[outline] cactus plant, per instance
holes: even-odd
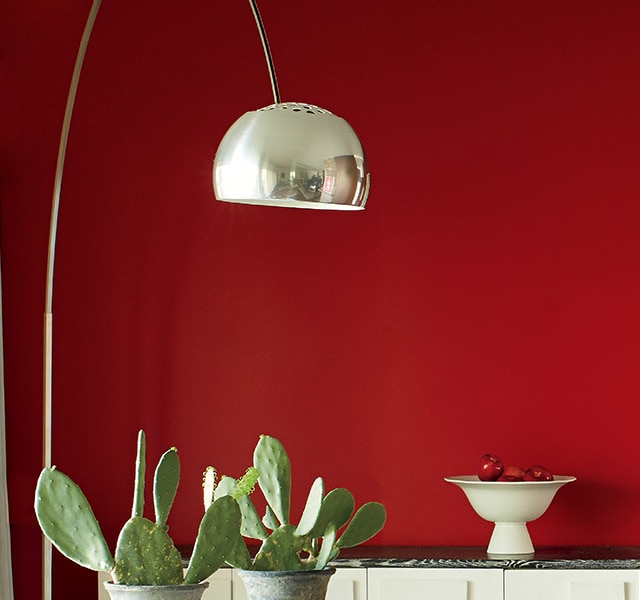
[[[291,502],[291,468],[287,453],[281,442],[274,437],[261,435],[254,451],[254,467],[258,475],[258,485],[266,501],[266,510],[262,519],[249,495],[242,496],[238,501],[242,514],[241,533],[232,552],[226,558],[227,563],[239,569],[258,571],[282,571],[321,570],[337,557],[341,549],[356,546],[370,539],[382,529],[386,520],[386,510],[380,502],[366,502],[354,513],[355,503],[353,495],[346,488],[336,488],[325,494],[323,478],[319,477],[312,484],[298,525],[291,524],[290,506]],[[219,498],[235,489],[235,479],[223,478],[218,486]],[[245,538],[257,540],[262,544],[255,556],[251,557]]]
[[[131,518],[125,523],[119,535],[114,557],[109,548],[89,503],[78,485],[55,467],[46,468],[41,472],[36,489],[35,508],[37,518],[44,535],[69,559],[92,570],[110,572],[114,583],[124,585],[160,586],[200,583],[223,565],[240,534],[241,513],[236,497],[243,494],[246,486],[238,491],[232,490],[207,505],[187,569],[183,572],[182,558],[168,533],[167,520],[179,484],[180,468],[177,450],[173,447],[163,454],[155,471],[153,496],[155,512],[155,522],[143,517],[146,461],[146,446],[144,430],[138,436],[134,498]]]

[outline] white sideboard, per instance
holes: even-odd
[[[460,547],[406,548],[361,548],[359,553],[336,560],[337,571],[329,583],[327,600],[640,600],[640,547],[575,547],[542,549],[530,558],[489,558],[483,548]],[[203,600],[248,600],[243,584],[234,568],[221,568],[209,580],[209,587],[203,596]],[[102,584],[110,576],[100,572],[98,586],[98,600],[110,600]]]

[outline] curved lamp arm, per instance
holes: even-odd
[[[70,125],[79,79],[86,50],[101,0],[94,0],[82,37],[69,89],[59,146],[53,193],[46,277],[46,294],[44,320],[44,378],[43,429],[43,467],[50,467],[52,462],[52,350],[53,324],[52,319],[53,281],[57,227],[62,177],[63,173]],[[43,535],[42,580],[43,600],[50,600],[52,596],[52,546],[49,540]]]
[[[251,7],[258,29],[265,54],[268,69],[270,77],[275,104],[280,104],[281,100],[273,61],[267,38],[265,29],[255,0],[249,0]]]

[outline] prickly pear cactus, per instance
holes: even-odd
[[[110,571],[114,568],[115,562],[88,501],[78,485],[54,466],[43,470],[38,480],[35,498],[35,512],[42,531],[63,555],[82,566],[97,571]]]
[[[258,478],[257,470],[253,467],[249,467],[244,475],[238,480],[224,475],[216,485],[217,470],[210,466],[205,471],[203,480],[204,504],[207,509],[214,503],[226,502],[231,504],[230,499],[234,499],[239,511],[237,515],[240,526],[233,531],[235,538],[231,547],[226,553],[226,557],[223,561],[237,568],[244,569],[250,568],[252,560],[242,535],[263,539],[267,537],[267,533],[261,523],[254,506],[247,496],[253,492]]]
[[[377,502],[365,503],[354,515],[355,502],[352,494],[346,488],[336,488],[325,494],[323,480],[319,476],[312,484],[298,526],[290,524],[291,471],[289,458],[281,442],[272,436],[261,435],[254,452],[254,466],[258,473],[258,484],[268,504],[261,520],[254,504],[247,495],[239,499],[242,515],[242,536],[262,540],[262,545],[252,561],[244,539],[240,537],[227,561],[230,565],[246,570],[267,570],[271,571],[324,569],[330,561],[337,557],[341,549],[357,545],[371,538],[382,529],[386,520],[386,511],[383,505]],[[227,481],[226,485],[231,490],[231,483]]]
[[[173,585],[185,583],[197,583],[205,579],[224,563],[240,539],[241,511],[235,496],[247,493],[255,483],[258,475],[252,470],[230,494],[214,502],[212,496],[201,523],[186,581],[183,577],[182,558],[168,534],[167,520],[179,484],[180,466],[176,449],[172,448],[163,454],[155,470],[153,495],[156,522],[143,517],[146,464],[146,443],[144,431],[140,431],[138,437],[132,517],[126,522],[119,535],[114,560],[91,508],[80,488],[69,478],[54,467],[43,470],[38,481],[35,500],[35,510],[42,531],[63,554],[80,565],[98,571],[111,572],[115,583],[127,585]],[[214,477],[210,492],[213,497]]]

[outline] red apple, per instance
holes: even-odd
[[[523,481],[525,473],[523,469],[517,466],[507,466],[504,470],[498,481]]]
[[[543,466],[539,465],[535,465],[527,469],[524,475],[524,481],[550,481],[554,480],[553,474],[547,469]]]
[[[477,476],[482,481],[494,481],[498,479],[503,472],[504,468],[504,465],[502,461],[497,455],[491,453],[483,454],[478,461],[477,468]]]

